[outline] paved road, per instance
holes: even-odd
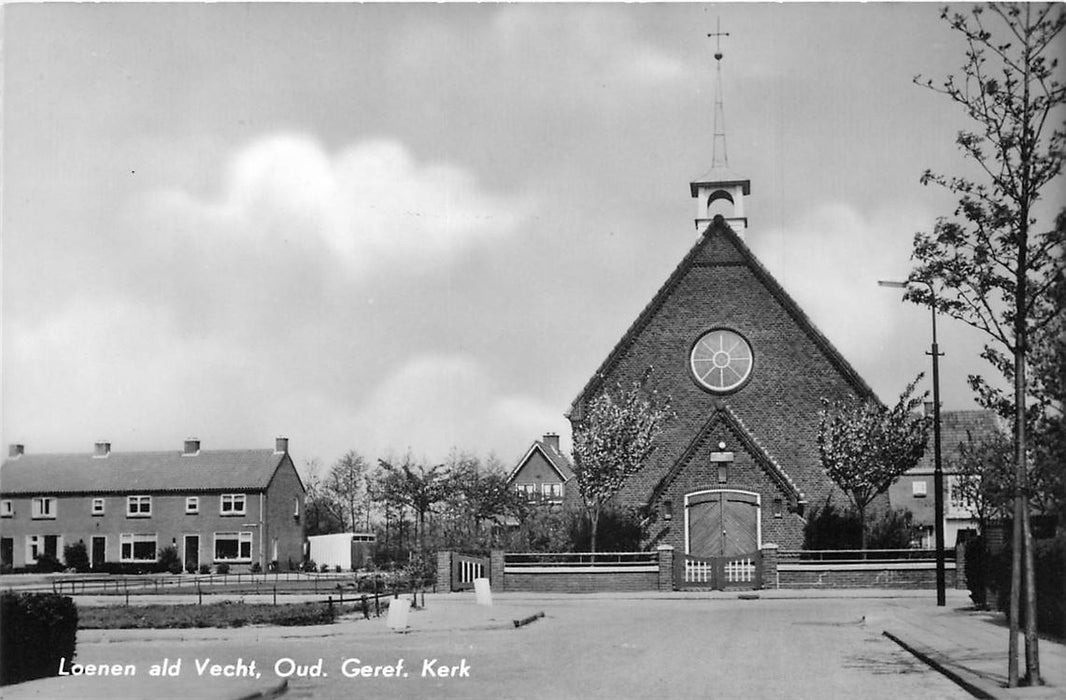
[[[400,635],[385,628],[384,620],[355,620],[321,628],[213,630],[128,631],[79,635],[79,663],[136,663],[141,676],[127,688],[85,677],[67,680],[80,698],[88,698],[110,686],[109,697],[189,697],[195,660],[211,658],[213,663],[256,662],[260,686],[277,681],[273,665],[284,658],[313,669],[320,658],[325,677],[291,678],[287,698],[411,697],[474,698],[855,698],[962,699],[970,695],[880,634],[895,609],[928,604],[913,598],[832,598],[739,600],[735,597],[637,599],[567,596],[545,598],[500,596],[495,608],[478,608],[468,595],[430,597],[428,610],[412,613],[410,633]],[[342,672],[344,659],[359,659],[359,665],[380,666],[379,674],[403,660],[400,677],[346,678]],[[220,697],[241,695],[251,679],[198,679],[198,689]],[[143,669],[163,658],[183,658],[182,679],[147,681]],[[423,674],[424,661],[437,659],[433,671],[452,666],[469,677],[442,678]],[[517,630],[509,620],[543,610],[547,616]]]

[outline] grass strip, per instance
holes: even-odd
[[[360,606],[341,606],[335,602],[331,608],[326,602],[311,602],[280,605],[222,602],[209,604],[78,607],[78,629],[156,629],[179,628],[224,628],[258,625],[290,626],[331,624],[337,615],[358,610]]]

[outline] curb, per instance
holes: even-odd
[[[882,634],[896,643],[935,670],[939,672],[976,697],[986,699],[993,699],[1005,696],[1002,688],[965,669],[951,665],[948,659],[935,650],[915,642],[907,642],[888,630],[884,630]]]
[[[278,684],[267,689],[258,691],[241,696],[235,700],[266,700],[279,697],[285,694],[288,689],[288,680],[284,679]]]

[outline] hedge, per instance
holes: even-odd
[[[1066,634],[1066,534],[1051,538],[1034,540],[1034,559],[1037,602],[1037,627],[1040,632],[1061,636]],[[1000,611],[1009,612],[1011,581],[1011,548],[1009,543],[1003,550],[995,554],[989,554],[983,538],[977,537],[966,544],[966,576],[972,599],[979,608],[994,601],[986,600],[985,590],[995,595],[994,602]],[[1024,625],[1024,609],[1023,605],[1019,623]]]
[[[0,685],[12,684],[58,674],[60,659],[66,658],[69,664],[75,653],[77,623],[77,609],[71,598],[54,594],[38,593],[3,593],[0,597],[0,618],[3,622],[0,632]]]

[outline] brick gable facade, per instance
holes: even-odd
[[[583,405],[606,387],[630,384],[649,368],[648,388],[670,398],[676,416],[670,421],[649,464],[633,478],[616,497],[621,504],[650,507],[659,515],[651,531],[652,540],[684,551],[684,494],[703,489],[749,491],[759,494],[763,541],[797,549],[802,543],[803,517],[798,513],[800,502],[823,503],[834,487],[821,468],[816,445],[820,400],[873,396],[873,392],[813,324],[727,224],[718,218],[706,231],[627,332],[571,407],[571,423],[580,423]],[[698,384],[690,370],[689,357],[694,344],[707,330],[725,328],[746,338],[755,357],[749,380],[732,393],[715,394]],[[734,453],[725,482],[720,482],[716,464],[710,462],[713,451]],[[775,501],[781,504],[779,515],[773,512]]]

